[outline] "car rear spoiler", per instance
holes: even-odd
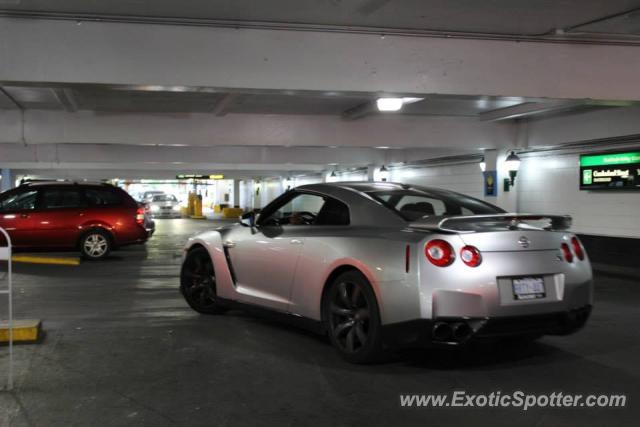
[[[568,215],[525,214],[511,213],[503,214],[479,215],[465,216],[454,216],[448,217],[436,216],[408,224],[410,228],[432,231],[448,232],[455,233],[466,233],[475,232],[475,230],[464,230],[464,227],[455,228],[455,226],[471,225],[472,224],[496,222],[509,222],[508,227],[514,229],[518,229],[519,222],[548,220],[549,224],[541,229],[552,231],[560,231],[569,229],[572,224],[572,218]]]

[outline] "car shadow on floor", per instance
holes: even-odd
[[[516,365],[542,365],[549,363],[578,361],[581,357],[544,342],[544,339],[531,342],[516,340],[507,340],[491,342],[475,342],[462,347],[444,347],[397,349],[389,351],[382,361],[375,364],[377,371],[384,371],[386,367],[396,372],[398,367],[408,367],[429,370],[477,370],[490,369],[494,366],[505,368]],[[269,345],[261,346],[260,351],[270,351],[275,348],[278,357],[287,357],[298,363],[310,362],[319,365],[353,367],[354,365],[342,360],[331,345],[328,337],[306,329],[282,319],[258,313],[235,310],[221,316],[234,318],[238,322],[246,324],[242,329],[253,329],[255,336],[262,337],[269,341]],[[279,345],[273,346],[275,340],[281,341]],[[211,341],[216,339],[211,334]]]

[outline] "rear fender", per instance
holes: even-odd
[[[115,237],[114,228],[108,224],[98,221],[88,221],[78,226],[78,234],[76,238],[76,246],[80,247],[79,246],[83,235],[88,231],[94,229],[100,229],[106,231],[109,235],[112,244],[115,244],[116,240]]]

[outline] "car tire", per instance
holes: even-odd
[[[182,266],[180,281],[180,289],[183,296],[190,307],[196,311],[203,314],[221,314],[226,310],[217,297],[215,273],[211,258],[207,250],[202,247],[196,247],[188,252]]]
[[[79,245],[82,257],[87,260],[100,260],[107,257],[112,248],[112,239],[110,234],[106,231],[102,229],[91,229],[82,235]]]
[[[382,361],[384,355],[381,323],[378,305],[374,292],[365,276],[358,271],[348,271],[338,276],[329,286],[324,294],[323,307],[323,317],[330,341],[342,357],[349,362],[359,364],[372,363]]]

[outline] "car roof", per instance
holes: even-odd
[[[323,192],[330,192],[335,189],[340,188],[354,190],[358,192],[364,193],[372,191],[405,190],[411,189],[441,193],[454,193],[440,188],[420,186],[408,184],[391,182],[361,181],[347,181],[345,182],[323,183],[304,185],[296,188],[301,189],[313,190]]]
[[[60,186],[99,186],[113,188],[118,188],[110,184],[102,182],[96,182],[84,181],[80,182],[74,181],[29,181],[20,185],[19,187],[37,187]]]
[[[327,183],[309,184],[297,187],[291,191],[312,192],[316,192],[339,200],[346,204],[349,208],[351,216],[351,224],[358,226],[376,226],[403,227],[407,223],[398,214],[370,196],[366,192],[370,190],[389,188],[402,188],[400,184],[381,182],[338,182],[334,183]]]

